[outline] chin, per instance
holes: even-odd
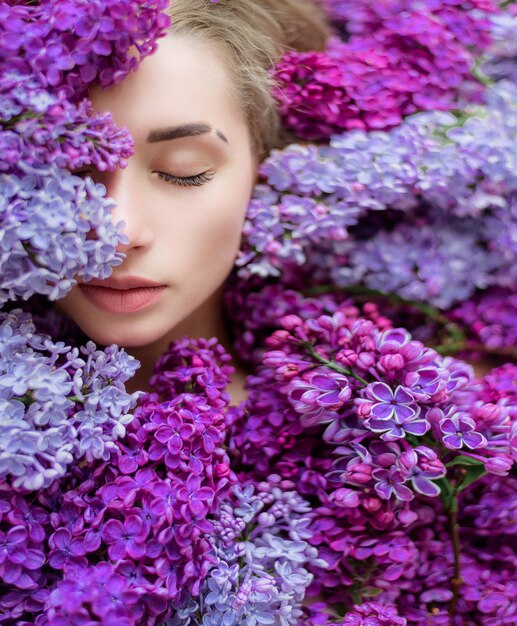
[[[116,344],[121,347],[129,349],[134,348],[140,348],[154,344],[164,337],[171,328],[164,329],[162,333],[156,326],[148,322],[138,321],[113,321],[102,325],[98,325],[89,320],[74,319],[74,321],[89,338],[97,344],[105,346]]]
[[[114,343],[123,348],[141,348],[149,345],[161,338],[155,333],[150,332],[149,329],[140,329],[135,325],[131,328],[126,330],[115,324],[101,328],[93,328],[88,324],[81,324],[76,321],[80,329],[93,341],[97,344],[103,346],[109,346]]]

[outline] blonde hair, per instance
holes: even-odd
[[[271,69],[286,51],[322,50],[329,33],[329,29],[321,11],[313,0],[220,0],[216,4],[206,0],[172,0],[169,11],[173,23],[171,32],[196,36],[214,45],[228,62],[234,81],[236,95],[248,122],[254,147],[260,156],[289,139],[281,127],[276,103],[273,97],[273,84]]]

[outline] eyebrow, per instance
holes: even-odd
[[[210,133],[214,130],[210,125],[203,122],[192,123],[161,129],[154,130],[150,132],[147,138],[147,142],[152,143],[202,135]],[[225,143],[229,143],[227,138],[221,131],[217,130],[215,134]]]

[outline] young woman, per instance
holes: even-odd
[[[59,304],[91,339],[102,345],[119,344],[140,360],[141,366],[130,387],[145,390],[157,358],[166,350],[170,342],[181,337],[216,337],[231,351],[222,309],[222,287],[231,270],[239,248],[244,217],[262,157],[283,140],[269,71],[285,51],[323,49],[328,32],[323,17],[311,0],[243,0],[213,4],[205,0],[174,0],[170,9],[173,25],[169,35],[160,40],[157,52],[144,60],[138,70],[117,86],[92,90],[91,98],[96,109],[111,111],[118,125],[129,127],[135,141],[135,153],[126,168],[107,173],[84,171],[107,187],[107,193],[117,201],[114,220],[124,220],[127,243],[120,248],[127,257],[106,281],[93,280],[76,286]],[[244,373],[238,367],[230,391],[235,402],[242,398]]]

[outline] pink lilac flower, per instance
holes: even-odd
[[[460,93],[469,83],[469,97],[474,100],[480,91],[472,79],[470,71],[473,61],[471,49],[484,50],[490,42],[488,13],[496,10],[494,4],[485,2],[482,10],[475,12],[470,5],[464,6],[460,3],[433,11],[432,4],[396,0],[382,5],[377,14],[373,7],[342,3],[331,9],[331,14],[339,18],[341,10],[352,35],[345,43],[336,40],[330,42],[327,53],[288,53],[275,68],[277,92],[284,124],[303,139],[320,139],[351,128],[384,129],[398,125],[405,116],[418,110],[453,109]],[[361,23],[363,19],[368,22],[367,28]]]
[[[465,326],[474,339],[480,340],[481,344],[491,349],[512,349],[517,343],[517,296],[509,290],[501,289],[494,289],[478,294],[473,298],[464,302],[451,312],[452,319],[459,321]]]

